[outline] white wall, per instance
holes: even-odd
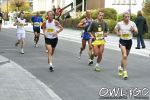
[[[130,0],[105,0],[105,8],[112,8],[116,9],[118,13],[122,13],[126,11],[129,11],[129,5],[120,5],[122,4],[126,3],[125,4],[130,4],[129,1],[130,3]],[[132,13],[136,14],[137,12],[137,11],[142,9],[143,0],[131,0],[131,3],[132,4],[134,5],[131,5],[131,11]],[[121,4],[119,5],[113,5],[115,4]]]
[[[52,9],[52,0],[33,0],[33,12],[38,11],[47,11]]]

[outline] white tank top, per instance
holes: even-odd
[[[50,24],[48,21],[47,19],[46,24],[46,30],[47,38],[51,39],[59,37],[57,36],[53,36],[53,33],[56,32],[57,32],[57,26],[55,24],[55,20],[53,20]]]
[[[25,28],[24,27],[25,23],[25,19],[23,19],[17,18],[18,23],[17,28],[17,33],[25,33]]]

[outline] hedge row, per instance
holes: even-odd
[[[110,33],[113,33],[114,28],[117,22],[122,20],[123,19],[123,15],[121,14],[117,15],[117,14],[116,10],[115,10],[111,8],[106,8],[104,9],[103,9],[105,14],[104,19],[108,25],[110,30]],[[79,29],[76,27],[77,25],[81,20],[82,19],[85,17],[85,13],[83,16],[80,11],[79,13],[78,11],[78,15],[76,19],[68,18],[70,19],[62,20],[60,21],[64,27],[68,28]],[[37,13],[25,13],[25,17],[27,21],[27,22],[31,22],[31,17],[35,15]],[[92,10],[92,18],[95,19],[97,18],[97,14],[98,10]],[[41,11],[40,14],[45,21],[45,14],[46,16],[45,12],[46,13],[45,11]],[[144,36],[144,38],[146,38],[150,39],[150,33],[145,33]],[[134,21],[135,21],[136,16],[135,14],[131,14],[131,20]],[[149,30],[150,28],[150,16],[145,18],[147,18],[148,26],[149,24]]]

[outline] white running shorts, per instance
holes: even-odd
[[[25,33],[17,33],[16,36],[17,34],[17,39],[20,40],[21,39],[25,39]]]

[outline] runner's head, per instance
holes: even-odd
[[[129,22],[130,18],[130,16],[129,12],[124,12],[123,14],[123,18],[124,22]]]
[[[19,14],[19,18],[23,19],[24,17],[24,12],[20,12]]]
[[[100,20],[102,20],[104,16],[104,12],[101,10],[99,10],[97,15],[97,19]]]
[[[91,10],[86,10],[86,16],[89,18],[91,18]]]
[[[38,12],[36,12],[36,16],[40,16],[40,13]]]
[[[53,19],[54,15],[53,11],[48,11],[47,14],[48,19],[51,20]]]

